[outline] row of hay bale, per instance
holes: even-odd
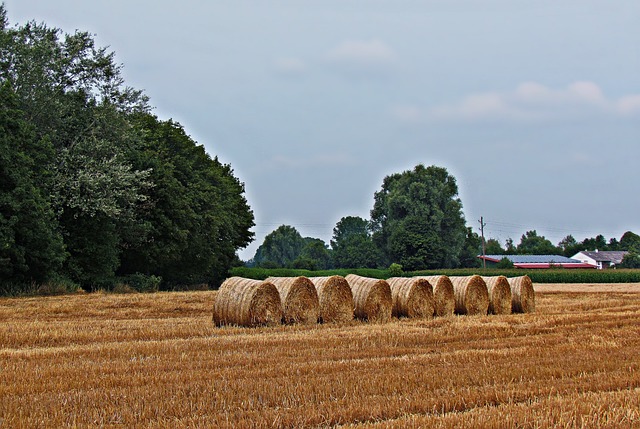
[[[397,277],[384,280],[369,278],[350,274],[345,277],[338,276],[324,277],[272,277],[263,281],[234,277],[225,280],[218,292],[214,303],[213,320],[217,326],[226,325],[254,326],[260,325],[344,322],[354,318],[375,322],[388,322],[393,317],[427,318],[453,315],[508,314],[512,312],[526,313],[535,311],[535,296],[532,283],[528,276],[509,278],[503,276],[491,277],[472,276],[462,277],[437,276],[423,277]]]

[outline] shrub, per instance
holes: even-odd
[[[389,274],[393,277],[397,277],[402,276],[404,272],[403,269],[402,265],[401,265],[397,263],[393,263],[389,266],[388,270]]]
[[[114,291],[118,291],[125,292],[127,287],[139,292],[154,292],[158,291],[162,281],[161,277],[153,275],[147,275],[139,273],[135,273],[127,276],[121,277],[119,283],[114,287]]]

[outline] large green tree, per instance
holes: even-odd
[[[640,253],[640,236],[630,231],[626,231],[622,236],[619,243],[619,247],[621,250],[634,251],[637,253]]]
[[[334,263],[337,268],[376,268],[380,263],[380,252],[373,242],[370,227],[370,222],[359,217],[353,216],[348,216],[340,219],[333,230],[333,236],[331,242]]]
[[[237,249],[244,247],[253,239],[253,233],[249,230],[254,224],[253,214],[244,196],[244,186],[234,175],[230,166],[221,163],[207,154],[203,146],[199,145],[186,134],[182,126],[172,121],[161,121],[149,114],[141,114],[131,121],[145,136],[134,161],[137,170],[150,172],[150,179],[155,185],[148,190],[148,206],[144,210],[142,221],[149,230],[146,234],[133,235],[133,241],[126,241],[119,272],[124,275],[138,272],[161,276],[168,284],[189,283],[207,283],[216,284],[223,280],[234,260]]]
[[[121,65],[115,62],[114,53],[96,46],[92,35],[85,32],[66,34],[43,23],[29,22],[23,26],[8,27],[5,7],[0,4],[0,82],[14,94],[12,110],[19,111],[32,136],[24,139],[25,127],[15,138],[6,132],[2,162],[15,164],[7,172],[2,197],[3,205],[2,244],[13,257],[1,256],[4,271],[16,273],[20,254],[37,255],[20,249],[16,233],[18,226],[31,223],[31,230],[46,237],[34,226],[47,218],[54,246],[62,236],[65,248],[58,246],[57,259],[47,250],[49,271],[63,262],[62,273],[87,288],[113,285],[117,275],[160,275],[168,284],[203,282],[215,284],[225,277],[236,257],[235,252],[252,240],[253,215],[244,197],[244,186],[233,174],[231,167],[211,158],[202,147],[190,139],[178,123],[160,121],[149,113],[148,100],[142,92],[125,85]],[[14,116],[7,116],[6,126],[17,130]]]
[[[386,259],[385,263],[400,263],[406,271],[433,268],[447,268],[459,266],[459,257],[464,244],[467,230],[455,178],[449,174],[445,168],[434,166],[427,167],[419,165],[412,170],[390,175],[384,178],[381,190],[375,193],[371,218],[374,241],[382,251]]]
[[[559,255],[562,251],[543,236],[539,236],[536,230],[531,230],[522,235],[520,242],[516,248],[517,254],[526,255]]]
[[[58,230],[54,212],[47,194],[39,186],[40,182],[47,174],[45,167],[53,151],[49,141],[37,139],[32,127],[24,120],[24,113],[18,109],[18,103],[9,83],[5,82],[0,88],[0,283],[17,283],[44,282],[59,274],[65,255],[62,236]]]
[[[482,266],[478,255],[482,254],[482,238],[477,233],[473,231],[471,227],[467,227],[464,245],[459,256],[460,262],[460,267],[467,268],[474,268]]]
[[[261,245],[257,250],[252,263],[257,266],[272,267],[289,267],[300,256],[302,251],[305,246],[305,240],[293,226],[286,225],[282,225],[267,235]]]
[[[96,47],[92,36],[85,32],[66,34],[43,23],[30,22],[22,26],[8,27],[4,6],[0,6],[1,35],[0,62],[0,82],[10,85],[16,95],[17,105],[34,131],[36,141],[50,141],[52,152],[43,165],[44,174],[38,176],[38,187],[43,195],[48,195],[56,215],[57,228],[63,236],[68,256],[64,263],[66,274],[84,286],[89,287],[112,281],[118,266],[122,233],[137,223],[138,209],[146,197],[148,172],[133,169],[128,155],[135,150],[138,135],[129,125],[126,115],[134,111],[144,111],[148,108],[146,96],[124,85],[120,66],[114,62],[114,54]]]

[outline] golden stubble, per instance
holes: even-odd
[[[0,428],[115,427],[167,428],[172,427],[370,427],[393,428],[416,427],[640,427],[639,403],[640,391],[640,293],[537,293],[535,314],[438,317],[431,319],[393,319],[390,323],[374,324],[356,321],[322,325],[298,325],[254,328],[214,327],[211,318],[215,291],[124,295],[92,294],[45,298],[0,299]]]

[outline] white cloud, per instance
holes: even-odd
[[[282,57],[275,60],[273,64],[274,70],[279,74],[287,76],[298,76],[303,74],[307,71],[307,67],[305,63],[301,60],[297,58],[289,57]]]
[[[597,116],[615,116],[640,114],[640,94],[634,94],[615,99],[608,99],[597,84],[587,81],[577,81],[562,89],[554,89],[535,82],[526,82],[509,92],[491,92],[472,94],[454,104],[437,106],[424,111],[424,116],[433,120],[460,120],[473,121],[496,120],[538,121],[544,121],[557,119],[578,118]]]
[[[327,62],[340,70],[349,74],[387,74],[393,69],[397,61],[396,55],[390,46],[380,40],[374,39],[369,41],[353,40],[348,40],[343,42],[329,51],[325,57]]]

